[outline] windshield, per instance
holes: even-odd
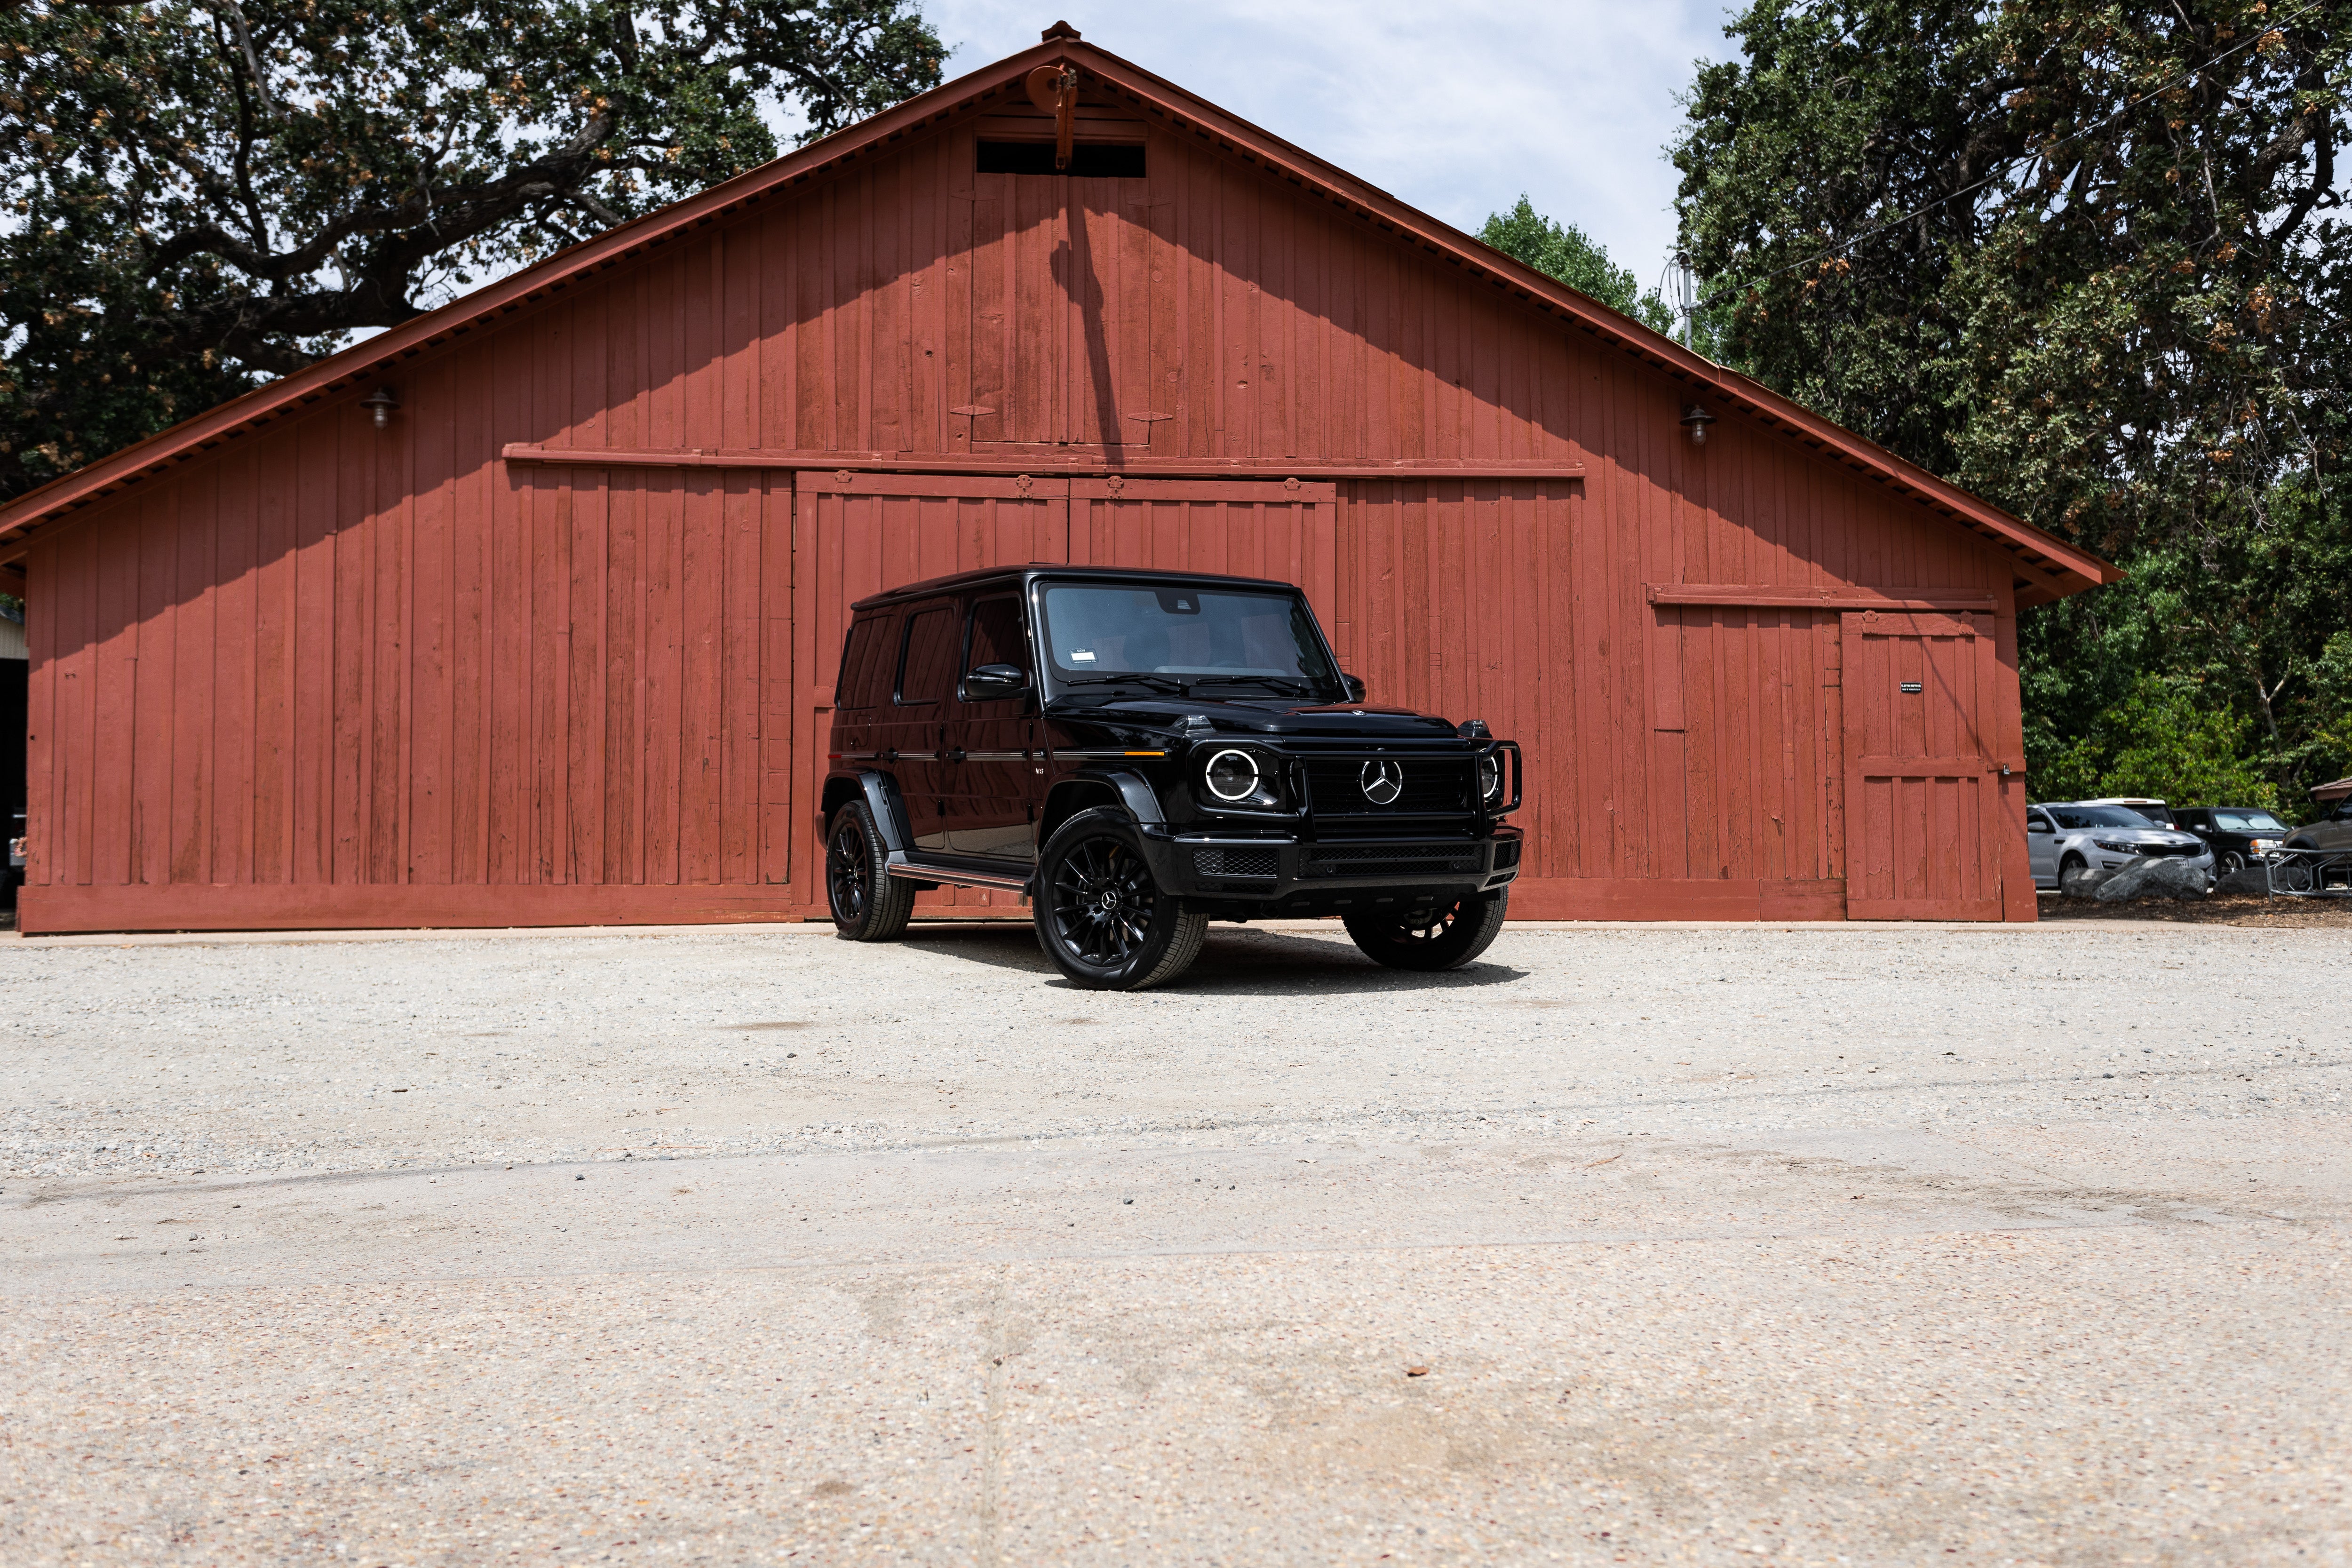
[[[1042,593],[1045,636],[1055,679],[1062,686],[1132,684],[1153,689],[1189,690],[1194,687],[1228,684],[1307,697],[1337,698],[1337,684],[1307,605],[1295,595],[1214,587],[1049,584]]]
[[[2051,808],[2051,813],[2062,828],[2073,830],[2104,827],[2143,829],[2155,828],[2158,825],[2135,811],[2121,806],[2072,806]]]
[[[2284,825],[2269,813],[2256,811],[2242,812],[2215,811],[2212,817],[2215,826],[2222,831],[2240,832],[2285,832]]]

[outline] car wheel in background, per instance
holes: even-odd
[[[1098,807],[1076,814],[1054,833],[1041,856],[1034,900],[1034,921],[1041,946],[1064,974],[1081,988],[1136,991],[1174,979],[1195,961],[1204,940],[1207,915],[1159,889],[1142,852],[1139,835],[1128,815],[1115,807]]]
[[[2219,858],[2219,874],[2224,876],[2232,875],[2245,868],[2246,863],[2243,856],[2234,851],[2223,851]]]
[[[884,844],[867,804],[855,799],[835,812],[826,838],[825,876],[829,907],[839,935],[847,940],[869,942],[889,940],[901,935],[908,921],[916,890],[912,884],[887,877]]]
[[[1403,916],[1347,915],[1342,921],[1360,949],[1374,961],[1389,967],[1420,971],[1441,971],[1466,964],[1483,953],[1499,933],[1505,920],[1508,889],[1492,894],[1476,896],[1432,911]]]
[[[2315,891],[2318,881],[2312,860],[2294,856],[2278,863],[2273,873],[2273,883],[2280,891],[2301,894]]]
[[[2087,896],[2096,879],[2093,870],[2080,856],[2069,853],[2063,860],[2059,870],[2058,884],[2061,892],[2070,896]]]

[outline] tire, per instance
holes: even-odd
[[[2220,858],[2219,874],[2222,876],[2233,875],[2244,869],[2247,865],[2243,856],[2234,851],[2224,851]]]
[[[2280,862],[2273,873],[2273,882],[2279,891],[2293,894],[2307,894],[2317,890],[2321,884],[2321,879],[2315,870],[2314,862],[2301,856]]]
[[[1164,984],[1183,973],[1196,960],[1205,937],[1206,914],[1161,890],[1153,878],[1132,818],[1116,807],[1097,807],[1076,814],[1054,833],[1040,858],[1034,903],[1035,929],[1043,950],[1074,985],[1095,990],[1139,990]]]
[[[913,884],[887,877],[885,843],[866,801],[855,798],[835,813],[826,837],[825,879],[829,907],[840,938],[863,942],[888,941],[900,936],[908,924],[916,891]]]
[[[2088,896],[2091,890],[2092,871],[2086,861],[2077,855],[2070,853],[2062,861],[2058,875],[2058,886],[2061,892],[2069,896],[2080,897]]]
[[[1493,894],[1475,896],[1436,911],[1434,917],[1416,923],[1414,917],[1348,915],[1342,921],[1352,940],[1367,956],[1388,967],[1423,972],[1444,971],[1465,965],[1482,954],[1500,932],[1507,914],[1508,888]]]

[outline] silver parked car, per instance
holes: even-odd
[[[2147,857],[2182,857],[2211,880],[2214,868],[2212,850],[2195,836],[2158,825],[2130,807],[2104,802],[2030,804],[2027,809],[2029,853],[2032,877],[2037,887],[2063,889],[2091,871],[2105,874]]]

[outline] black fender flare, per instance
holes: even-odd
[[[1166,819],[1160,800],[1149,782],[1132,771],[1116,768],[1082,768],[1074,774],[1074,778],[1106,784],[1115,791],[1123,805],[1140,826],[1165,826]]]
[[[853,772],[839,770],[829,775],[829,779],[852,781],[859,789],[883,838],[886,855],[902,855],[912,845],[903,805],[895,778],[879,771],[868,769]]]

